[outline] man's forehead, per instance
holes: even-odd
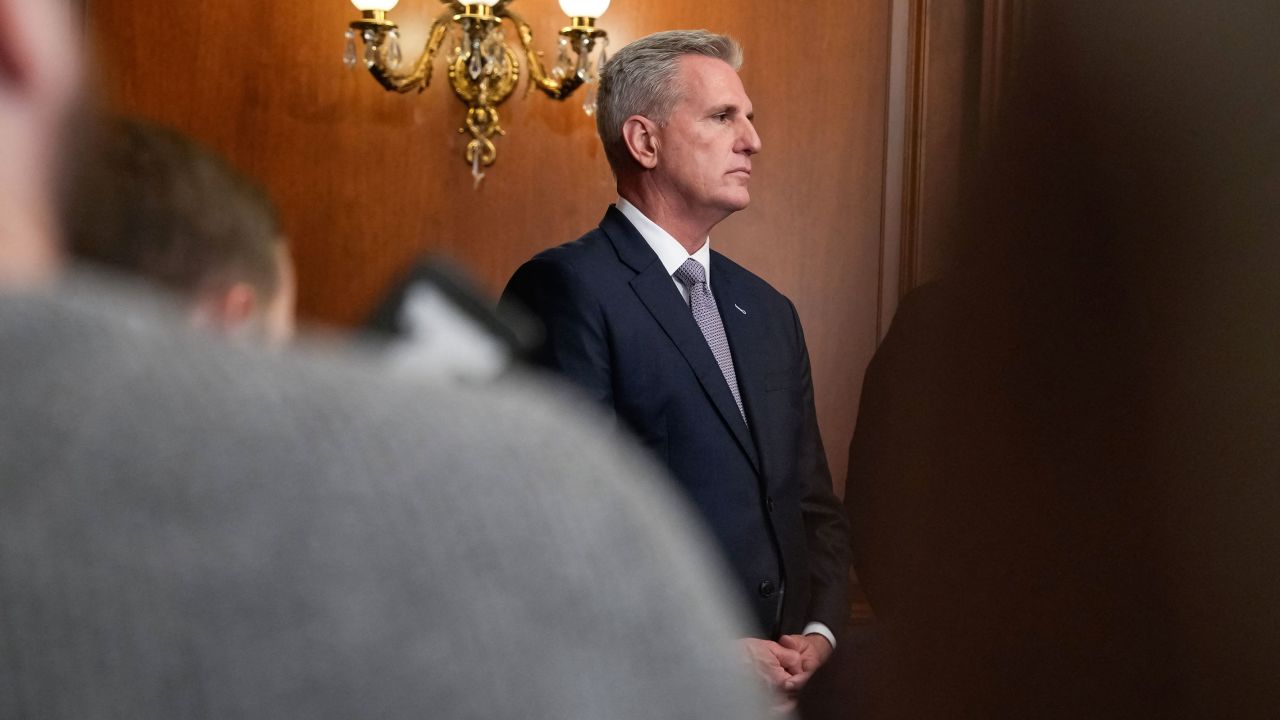
[[[698,55],[685,55],[680,58],[677,79],[681,86],[683,100],[701,106],[730,105],[745,109],[750,109],[750,102],[737,71],[725,61],[713,57]]]
[[[737,78],[738,73],[730,64],[719,58],[697,54],[687,54],[681,56],[678,61],[678,74],[687,78],[697,78],[705,80],[712,80],[731,77]]]

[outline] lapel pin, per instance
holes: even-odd
[[[734,303],[734,307],[745,316],[747,313],[744,309],[739,306],[738,304]]]

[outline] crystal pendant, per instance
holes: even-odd
[[[348,29],[345,34],[346,43],[343,58],[343,63],[347,69],[354,69],[358,61],[354,30]]]
[[[568,75],[573,65],[573,62],[569,54],[569,39],[561,36],[558,41],[558,52],[556,62],[552,70],[552,74],[557,80],[561,80]]]
[[[402,61],[402,54],[398,36],[398,31],[393,29],[388,34],[385,55],[385,62],[388,68],[393,69],[397,69],[400,65]]]
[[[486,50],[486,54],[491,62],[496,63],[500,63],[504,53],[505,37],[502,31],[500,29],[492,31],[487,40],[488,46]]]
[[[586,85],[582,107],[585,114],[589,117],[594,116],[597,108],[596,99],[596,85],[593,83]]]
[[[365,29],[362,34],[365,50],[363,59],[367,67],[372,67],[376,64],[377,56],[377,46],[375,33],[370,29]]]
[[[468,74],[473,81],[477,81],[479,78],[483,69],[480,54],[473,49],[470,55],[470,58],[468,66]]]
[[[472,159],[472,166],[471,173],[473,177],[473,189],[478,189],[486,174],[481,169],[481,149],[477,147]]]
[[[597,67],[602,70],[607,63],[609,58],[607,50],[608,48],[608,38],[606,35],[600,42],[600,53]]]
[[[482,45],[483,63],[483,74],[492,75],[499,74],[505,59],[505,39],[501,29],[496,29],[488,34],[483,41]]]

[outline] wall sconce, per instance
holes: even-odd
[[[609,6],[611,0],[558,0],[562,9],[570,18],[570,25],[560,30],[558,58],[548,73],[533,45],[533,33],[528,23],[508,8],[515,0],[477,0],[468,3],[440,0],[447,7],[432,23],[424,50],[407,73],[398,71],[403,61],[396,24],[386,16],[399,0],[351,0],[363,16],[347,29],[344,64],[352,69],[362,60],[356,45],[357,34],[363,43],[363,63],[373,77],[387,90],[402,93],[425,90],[431,81],[433,59],[448,38],[446,61],[452,91],[468,108],[464,125],[458,131],[472,135],[464,153],[478,187],[484,168],[493,164],[498,154],[492,136],[506,134],[500,125],[497,107],[511,95],[520,78],[520,63],[516,53],[506,44],[502,21],[509,20],[517,32],[528,67],[527,91],[535,87],[553,99],[564,100],[583,84],[594,85],[600,68],[607,59],[607,35],[595,23]],[[595,87],[589,87],[582,106],[588,117],[595,113]]]

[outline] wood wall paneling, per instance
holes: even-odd
[[[88,21],[99,47],[98,85],[113,107],[175,126],[208,143],[265,184],[279,205],[296,256],[300,282],[299,312],[312,321],[348,326],[364,317],[389,282],[426,251],[451,257],[495,295],[521,261],[543,248],[575,238],[596,223],[615,193],[591,120],[583,115],[578,97],[561,104],[519,88],[501,110],[507,135],[498,141],[499,158],[479,191],[473,191],[458,129],[464,110],[438,76],[423,95],[388,94],[362,72],[342,67],[343,31],[356,12],[348,2],[276,2],[163,3],[159,0],[91,0]],[[890,3],[876,0],[816,0],[799,11],[788,3],[700,2],[616,0],[602,20],[615,48],[648,32],[678,27],[704,27],[736,35],[747,49],[743,80],[753,99],[764,146],[753,179],[753,205],[716,229],[714,245],[763,276],[795,301],[806,329],[813,365],[819,415],[838,488],[843,488],[845,456],[853,426],[862,374],[877,341]],[[553,60],[555,31],[564,23],[556,0],[519,0],[515,8],[533,23],[540,47]],[[420,47],[438,0],[403,0],[394,11],[406,50]]]
[[[1024,39],[1029,13],[1026,0],[985,0],[982,35],[982,74],[980,92],[980,105],[979,130],[982,147],[986,148],[993,142],[998,129],[997,125],[1005,93],[1016,81],[1021,70]]]
[[[903,118],[905,141],[901,149],[902,187],[898,289],[899,296],[949,271],[958,261],[959,211],[967,175],[972,170],[980,138],[985,83],[990,95],[989,77],[996,77],[995,67],[984,67],[984,23],[991,23],[992,0],[964,0],[960,2],[942,2],[935,0],[894,0],[909,15],[906,37],[894,36],[903,46],[895,49],[907,66]],[[899,162],[896,155],[889,162]]]
[[[907,184],[905,179],[910,165],[908,155],[908,110],[915,107],[908,102],[909,71],[912,67],[911,26],[913,0],[892,0],[886,64],[884,139],[883,143],[884,161],[882,176],[881,236],[878,284],[877,341],[883,338],[890,325],[902,293],[904,255],[910,244],[904,242],[904,221],[908,216],[904,209]]]

